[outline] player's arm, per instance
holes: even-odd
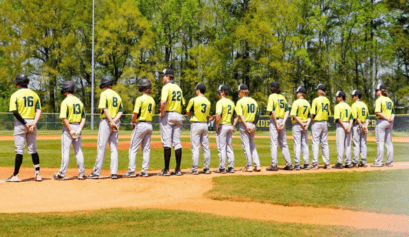
[[[284,127],[289,116],[290,110],[289,112],[288,104],[286,104],[285,109],[285,113],[283,121],[284,122],[280,125],[283,127]]]
[[[118,113],[117,114],[113,120],[114,124],[115,123],[119,120],[123,113],[123,109],[122,100],[121,102]]]
[[[35,110],[36,112],[35,116],[32,126],[35,127],[39,120],[41,116],[42,112],[42,111],[41,109],[37,109]]]
[[[391,123],[395,122],[394,121],[395,116],[395,112],[394,105],[392,105],[392,108],[391,117],[388,121]]]
[[[186,115],[188,116],[192,116],[193,114],[193,109],[192,111],[193,107],[193,100],[192,98],[189,102],[187,107],[186,108]]]
[[[25,119],[21,117],[20,112],[19,114],[18,110],[13,110],[15,111],[12,111],[14,116],[17,120],[28,128],[29,126],[25,120]]]
[[[165,116],[165,112],[168,96],[168,90],[167,88],[163,88],[162,90],[160,106],[160,117],[164,117]],[[166,86],[167,85],[163,86],[166,87]]]
[[[215,119],[216,121],[216,132],[218,132],[220,125],[221,113],[216,113]]]
[[[77,133],[81,133],[82,130],[85,125],[86,119],[85,109],[83,108],[82,112],[82,116],[81,121],[79,127],[79,131],[78,129]]]
[[[310,112],[311,121],[313,121],[314,118],[316,113],[316,102],[314,99],[313,101]]]

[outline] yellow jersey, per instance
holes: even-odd
[[[289,111],[287,101],[283,95],[274,93],[270,95],[268,100],[267,111],[270,112],[275,112],[276,118],[284,118],[286,112]]]
[[[237,101],[235,111],[238,116],[241,115],[243,115],[246,122],[254,122],[255,118],[255,116],[259,114],[257,102],[253,99],[250,97],[246,96]]]
[[[330,107],[330,103],[328,99],[324,96],[319,96],[321,97],[318,97],[313,100],[310,112],[311,115],[315,115],[313,119],[315,121],[326,121],[328,120],[328,116],[331,115]]]
[[[156,104],[154,100],[150,95],[144,94],[136,99],[133,113],[137,113],[137,120],[135,121],[148,121],[148,122],[152,121],[152,119],[155,113],[155,108]]]
[[[358,120],[362,123],[365,123],[368,118],[369,120],[369,111],[367,106],[364,102],[360,101],[355,101],[357,102],[353,103],[351,109],[352,109],[352,113],[353,119],[360,119]],[[356,123],[356,121],[353,122]]]
[[[352,110],[350,106],[346,103],[345,102],[341,102],[335,106],[334,117],[334,119],[337,123],[340,118],[342,122],[349,122],[352,118],[353,120],[352,114]]]
[[[196,96],[190,100],[186,109],[187,112],[192,112],[191,118],[190,121],[193,122],[207,122],[207,117],[209,116],[211,104],[209,100],[206,97],[202,96]]]
[[[297,116],[302,122],[307,122],[310,117],[310,105],[308,101],[302,98],[300,98],[293,102],[291,111],[290,115],[293,116]],[[292,118],[292,123],[297,123],[295,119]]]
[[[185,103],[185,102],[182,91],[178,85],[174,84],[173,80],[166,83],[166,84],[162,89],[161,97],[161,101],[166,101],[167,103],[166,104],[165,111],[170,112],[176,112],[181,113],[182,109],[182,105],[186,104]]]
[[[118,93],[117,93],[111,89],[107,89],[101,93],[99,105],[98,107],[101,111],[101,118],[106,118],[106,116],[103,109],[107,109],[111,118],[117,117],[116,116],[118,112],[123,112],[123,109],[122,100]]]
[[[388,118],[390,118],[392,114],[395,114],[394,104],[390,98],[383,96],[381,96],[376,100],[375,105],[375,113],[381,113],[387,117]],[[376,118],[379,118],[377,115]]]
[[[219,124],[226,125],[232,125],[232,124],[231,120],[235,113],[235,107],[234,103],[230,99],[224,98],[223,98],[219,100],[216,105],[216,114],[220,114],[221,116],[219,123]]]
[[[59,118],[62,119],[64,118],[68,120],[69,123],[77,123],[81,122],[82,119],[85,118],[85,111],[83,103],[76,97],[74,96],[68,96],[62,101],[61,106]]]
[[[30,89],[26,88],[22,88],[13,93],[10,99],[10,103],[9,110],[10,112],[13,111],[17,110],[21,117],[25,119],[35,119],[36,109],[41,109],[41,103],[39,97],[36,92]]]

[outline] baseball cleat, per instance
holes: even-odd
[[[40,182],[42,181],[42,179],[41,175],[39,171],[38,170],[35,174],[35,181]]]
[[[170,176],[170,174],[169,170],[167,170],[163,169],[162,171],[157,174],[160,176]]]
[[[194,170],[190,170],[192,171],[187,172],[187,174],[192,175],[199,175],[199,172]]]
[[[228,170],[227,168],[226,172],[231,173],[235,173],[235,171],[233,167],[228,167]]]
[[[111,174],[111,179],[118,179],[118,178],[117,174]]]
[[[61,180],[65,178],[59,174],[56,174],[52,176],[54,177],[51,179],[56,180]]]
[[[368,167],[368,165],[361,162],[358,166],[359,167],[363,167],[364,168]]]
[[[144,177],[149,177],[148,173],[146,172],[141,172],[137,175]]]
[[[311,168],[315,170],[318,170],[319,169],[318,165],[312,165],[312,167]]]
[[[358,168],[358,163],[352,163],[352,168]]]
[[[323,168],[326,169],[331,169],[331,165],[329,164],[325,164]]]
[[[135,172],[129,171],[122,176],[124,177],[130,177],[131,178],[136,177],[136,176]]]
[[[294,168],[294,170],[298,170],[297,171],[301,170],[301,167],[299,165],[295,165]]]
[[[203,169],[202,173],[205,174],[211,174],[211,171],[208,169]]]
[[[374,167],[382,167],[385,165],[381,164],[376,164],[374,163],[369,166]]]
[[[303,169],[308,170],[310,169],[309,165],[307,164],[306,163],[303,167]]]
[[[182,174],[183,173],[179,170],[174,170],[176,171],[171,172],[171,175],[181,176]]]
[[[282,169],[285,170],[292,171],[293,169],[292,165],[287,165]]]
[[[255,172],[261,172],[261,170],[259,166],[255,166],[253,170]]]
[[[218,169],[213,171],[215,173],[217,173],[226,174],[226,170],[224,169]]]
[[[385,166],[388,167],[393,167],[393,163],[385,163]]]
[[[92,173],[87,177],[90,179],[99,179],[99,175],[97,175],[93,173]]]
[[[346,168],[352,168],[355,167],[351,164],[347,164],[343,167]]]
[[[19,177],[18,176],[18,175],[14,175],[10,176],[10,177],[5,179],[6,182],[20,182],[21,181]]]
[[[252,167],[244,167],[242,170],[242,172],[252,172],[253,171]]]
[[[266,171],[278,171],[278,167],[276,166],[273,166],[266,168]]]
[[[85,175],[83,174],[79,174],[78,176],[78,180],[85,180]]]
[[[332,168],[339,169],[343,169],[343,167],[342,163],[337,163],[336,165],[332,166]]]

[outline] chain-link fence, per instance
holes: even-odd
[[[62,130],[62,122],[59,118],[59,114],[55,113],[43,113],[39,122],[37,126],[38,129],[51,130]],[[14,117],[12,113],[0,113],[0,130],[13,130],[14,126]],[[395,117],[394,128],[395,131],[409,131],[409,115],[398,115]],[[124,114],[121,118],[121,130],[131,130],[131,122],[132,114]],[[261,116],[257,124],[257,130],[268,130],[270,125],[270,118],[267,116]],[[158,115],[154,115],[152,123],[154,131],[159,131],[159,122],[160,120]],[[182,127],[183,130],[190,130],[190,124],[189,117],[185,116]],[[375,116],[370,116],[369,127],[370,130],[374,130],[376,124],[376,120]],[[100,120],[100,115],[94,115],[94,129],[97,131]],[[87,115],[86,123],[84,129],[91,129],[91,115]],[[329,129],[334,131],[336,127],[334,121],[333,117],[329,117],[329,121],[330,126]],[[291,129],[292,125],[291,123],[291,119],[288,119],[286,125],[286,129]]]

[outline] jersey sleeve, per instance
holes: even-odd
[[[41,103],[40,99],[38,95],[36,95],[36,99],[37,99],[35,106],[35,109],[37,109],[41,110]]]
[[[290,115],[293,116],[297,116],[298,114],[297,113],[298,109],[298,105],[295,101],[292,105],[292,107]]]
[[[341,113],[340,115],[341,112],[339,110],[339,106],[337,106],[339,105],[335,106],[334,117],[335,122],[336,120],[341,118]]]
[[[137,98],[135,102],[134,110],[133,113],[139,113],[139,111],[141,107],[142,103],[141,99]]]
[[[10,104],[9,109],[10,113],[12,111],[18,110],[17,105],[17,96],[14,94],[13,94],[10,99]]]
[[[181,105],[185,106],[183,105],[185,105],[185,100],[183,96],[183,92],[181,90]]]
[[[193,103],[193,99],[190,99],[188,104],[186,108],[186,112],[190,112],[191,108],[192,110]]]
[[[351,115],[352,119],[357,119],[358,117],[358,112],[357,110],[358,108],[354,103],[351,107]]]
[[[236,105],[235,111],[237,116],[242,115],[243,115],[242,106],[240,101],[238,101]]]
[[[168,89],[168,87],[165,85],[162,90],[161,97],[161,101],[167,101],[168,95],[169,95],[168,92],[169,94]]]
[[[285,108],[285,112],[289,111],[288,103],[286,102]]]
[[[61,105],[60,113],[59,117],[60,119],[67,118],[68,108],[68,107],[65,101],[63,101]]]
[[[328,115],[332,115],[332,112],[330,108],[330,103],[328,100]]]
[[[216,107],[216,114],[222,114],[222,104],[219,100],[219,102],[217,102]]]
[[[392,101],[392,109],[391,113],[394,114],[395,114],[395,112],[394,103]]]
[[[86,117],[85,109],[83,105],[81,115],[82,120],[83,119],[87,118]]]
[[[378,98],[375,103],[375,113],[381,113],[382,111],[381,100]]]
[[[107,104],[107,98],[105,93],[102,93],[100,99],[98,108],[101,109],[105,109]]]
[[[270,112],[274,111],[273,110],[273,98],[271,94],[268,99],[267,111]]]
[[[118,112],[123,112],[123,106],[122,99],[119,106]]]

